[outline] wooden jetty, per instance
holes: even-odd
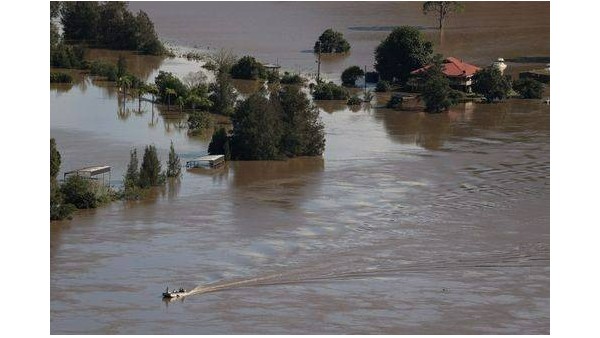
[[[186,168],[201,168],[206,167],[215,168],[220,166],[225,163],[225,155],[207,155],[190,160],[186,162]]]

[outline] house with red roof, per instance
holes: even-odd
[[[481,68],[467,63],[453,57],[448,57],[442,61],[442,72],[447,76],[450,81],[450,86],[456,89],[462,90],[466,92],[471,92],[472,76]],[[421,85],[421,75],[424,75],[428,68],[429,68],[433,65],[427,65],[427,66],[417,69],[411,72],[411,77],[408,82],[409,85],[415,89],[419,88]]]

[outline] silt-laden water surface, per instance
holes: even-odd
[[[267,162],[232,162],[216,171],[185,171],[179,183],[174,181],[140,202],[118,202],[93,210],[78,212],[72,221],[51,223],[51,330],[53,334],[324,334],[328,333],[449,334],[541,334],[549,332],[549,203],[550,181],[549,106],[537,100],[511,100],[496,104],[464,103],[443,114],[430,115],[415,111],[399,111],[375,108],[388,98],[382,94],[372,105],[353,112],[342,103],[319,104],[327,141],[324,157]],[[136,100],[121,105],[111,84],[85,79],[72,86],[51,87],[51,132],[62,154],[62,171],[97,163],[112,165],[112,184],[119,185],[131,148],[154,143],[164,163],[171,139],[183,161],[205,153],[210,135],[188,136],[179,115],[143,102],[141,114]],[[194,36],[250,52],[246,44],[238,41],[236,21],[254,36],[261,35],[263,19],[253,24],[232,18],[217,25],[224,6],[175,3],[158,15],[153,8],[164,4],[131,3],[132,7],[147,9],[162,37],[180,36],[179,44],[200,44],[180,27],[182,21],[195,28],[212,31]],[[331,4],[271,3],[279,19],[271,24],[285,32],[293,17],[304,17],[306,22],[344,22],[344,27],[400,24],[431,25],[414,4],[391,3],[351,4],[352,16]],[[467,47],[487,40],[472,31],[481,25],[484,31],[504,32],[517,16],[529,13],[532,30],[549,32],[548,4],[508,4],[495,14],[493,24],[455,20],[447,32],[449,41],[466,34],[480,40],[464,42]],[[152,79],[160,68],[182,76],[199,68],[199,64],[178,59],[161,59],[129,55],[128,62],[139,75]],[[527,31],[495,47],[496,54],[548,55],[548,36],[541,35],[541,42]],[[285,64],[285,52],[306,58],[300,51],[311,47],[288,39],[263,50]],[[194,294],[181,301],[163,302],[159,296],[166,286],[194,289]],[[215,25],[185,17],[168,19],[186,9],[203,17],[214,9]],[[118,53],[93,51],[91,57],[117,58]],[[366,45],[376,45],[380,38],[367,35],[363,36]],[[472,50],[482,64],[488,57],[484,50]],[[389,6],[398,6],[399,16],[389,14]],[[331,73],[340,73],[345,65],[332,66]],[[478,3],[473,11],[483,11],[487,3]],[[309,31],[327,28],[308,24]],[[368,55],[358,46],[354,55]]]

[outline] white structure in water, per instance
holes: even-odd
[[[186,168],[195,168],[206,167],[215,168],[220,166],[225,163],[225,159],[224,155],[206,155],[208,156],[203,156],[186,162]]]
[[[506,70],[507,66],[504,61],[504,59],[500,57],[495,61],[492,64],[492,66],[500,70],[500,71],[503,75],[505,68]]]

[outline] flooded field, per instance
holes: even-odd
[[[116,202],[98,209],[78,212],[72,221],[52,222],[50,250],[51,270],[51,333],[56,334],[380,334],[549,334],[550,310],[550,107],[537,100],[511,100],[496,104],[463,103],[447,113],[434,115],[377,108],[388,98],[382,95],[370,106],[353,112],[343,103],[318,103],[327,138],[324,157],[268,162],[231,162],[216,171],[185,170],[182,178],[138,202]],[[431,19],[422,15],[418,3],[286,3],[166,4],[141,2],[129,6],[149,12],[160,36],[183,46],[228,48],[310,73],[314,67],[314,56],[307,52],[320,32],[329,26],[342,30],[354,49],[344,60],[325,63],[324,70],[331,78],[353,63],[372,65],[372,49],[390,32],[384,27],[405,24],[422,26],[441,51],[484,66],[497,57],[549,55],[549,3],[468,3],[465,13],[451,19],[441,45]],[[51,85],[51,132],[62,155],[62,171],[100,162],[113,166],[112,184],[119,185],[132,148],[155,144],[164,163],[171,139],[183,161],[206,153],[210,135],[188,136],[180,115],[142,101],[140,113],[137,101],[119,102],[113,86],[84,77],[72,86]],[[138,75],[151,79],[162,69],[182,76],[200,68],[196,62],[129,55],[128,62]],[[193,290],[183,301],[163,302],[159,296],[166,286]],[[92,51],[91,58],[117,58],[114,52]],[[509,64],[513,71],[523,65]]]

